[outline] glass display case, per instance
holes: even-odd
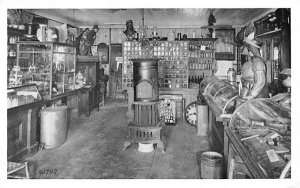
[[[29,85],[25,85],[17,87],[8,88],[7,91],[7,109],[8,109],[31,103],[42,100],[42,98],[35,84],[31,84]]]
[[[283,107],[270,99],[262,98],[258,99],[247,101],[249,102],[244,103],[236,109],[231,118],[229,127],[233,129],[246,128],[250,127],[253,125],[260,125],[272,128],[284,133],[286,132],[288,127],[290,127],[291,121],[291,111]]]
[[[17,64],[20,68],[23,75],[22,80],[22,84],[36,84],[40,93],[44,99],[51,99],[51,98],[75,89],[75,75],[76,53],[76,48],[65,44],[50,42],[17,42]]]
[[[231,114],[234,112],[235,108],[235,100],[238,96],[238,91],[231,85],[227,81],[219,80],[214,80],[210,82],[209,82],[205,88],[203,92],[203,94],[208,103],[219,115],[226,114]],[[204,83],[204,81],[202,85],[206,85]]]
[[[203,94],[204,94],[206,86],[213,81],[217,81],[219,79],[213,76],[208,76],[210,77],[206,77],[201,81],[200,86],[199,90],[200,88],[200,93]]]
[[[250,100],[238,107],[233,114],[230,120],[229,129],[233,132],[235,136],[241,143],[241,148],[247,152],[249,160],[253,161],[261,166],[266,174],[268,178],[278,178],[281,174],[284,168],[291,157],[291,111],[283,107],[277,103],[267,98],[262,98],[258,99]],[[290,178],[290,174],[286,176]]]

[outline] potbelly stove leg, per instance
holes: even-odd
[[[124,146],[122,150],[123,151],[124,151],[133,144],[131,143],[133,142],[127,141],[124,142]]]

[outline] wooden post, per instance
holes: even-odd
[[[30,155],[31,151],[31,142],[30,144],[31,140],[31,121],[32,109],[29,109],[27,115],[27,154]]]
[[[226,179],[228,174],[227,171],[227,166],[229,165],[228,162],[228,153],[229,151],[228,152],[229,147],[228,149],[229,146],[228,143],[229,145],[228,141],[228,137],[225,130],[226,130],[226,127],[224,127],[224,169],[226,170],[223,170],[227,173],[225,173],[225,177]]]

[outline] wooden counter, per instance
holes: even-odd
[[[96,108],[97,110],[98,111],[99,111],[100,95],[100,85],[93,85],[89,87],[84,87],[79,89],[78,92],[77,96],[78,98],[78,116],[79,116],[83,113],[85,113],[86,117],[89,117],[92,110]]]
[[[232,178],[232,173],[234,167],[232,167],[232,159],[233,161],[236,156],[239,156],[241,159],[243,164],[245,165],[247,169],[245,169],[248,173],[246,174],[250,176],[250,178],[260,179],[264,179],[269,178],[257,161],[251,156],[250,152],[246,149],[242,143],[238,138],[234,132],[227,126],[223,129],[225,130],[224,137],[224,148],[225,162],[227,165],[227,172],[228,176],[231,176],[231,177],[228,178]]]
[[[187,89],[181,88],[175,89],[163,88],[159,88],[159,94],[162,95],[181,95],[185,101],[185,107],[191,103],[197,100],[197,96],[199,92],[199,89]],[[129,88],[127,89],[128,99],[128,111],[132,110],[131,109],[131,107],[134,101],[134,93],[133,88]]]
[[[223,154],[224,150],[224,127],[229,125],[228,124],[230,119],[229,117],[222,117],[220,112],[215,106],[211,105],[211,102],[205,97],[206,102],[209,108],[208,115],[208,128],[207,133],[209,141],[210,147],[213,150]]]
[[[209,119],[208,136],[211,149],[220,153],[224,155],[225,173],[230,176],[229,178],[232,178],[232,174],[233,167],[229,165],[233,162],[232,161],[236,156],[240,157],[246,169],[244,169],[251,178],[268,178],[268,177],[259,166],[257,162],[249,155],[249,151],[246,150],[241,142],[233,132],[229,129],[229,125],[230,117],[222,117],[220,111],[215,106],[211,105],[211,103],[206,97],[205,99],[209,108]]]
[[[40,131],[39,124],[39,111],[44,104],[43,100],[35,102],[7,109],[7,161],[20,161],[27,157],[32,155],[38,151],[39,131]]]

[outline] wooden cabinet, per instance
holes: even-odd
[[[77,58],[76,69],[76,75],[80,72],[84,75],[85,79],[85,86],[79,89],[77,93],[78,113],[78,117],[82,114],[86,114],[87,117],[89,117],[92,110],[96,108],[99,110],[100,96],[100,67],[99,69],[100,63],[98,59],[98,56],[78,56]]]
[[[99,84],[100,76],[100,63],[98,59],[98,56],[77,56],[76,67],[76,75],[77,75],[79,71],[85,76],[85,84],[88,85],[95,85]]]
[[[277,9],[276,11],[271,13],[262,19],[255,22],[256,32],[256,37],[263,41],[262,54],[264,60],[266,64],[267,70],[267,84],[270,85],[270,92],[273,96],[279,93],[285,92],[286,89],[283,87],[282,82],[285,78],[285,76],[279,74],[283,69],[287,68],[291,68],[291,55],[290,18],[290,14],[289,9]],[[268,24],[264,24],[265,21]]]
[[[95,85],[93,86],[80,88],[78,91],[78,116],[82,115],[80,114],[85,114],[87,118],[88,117],[90,116],[90,112],[96,108],[98,112],[99,111],[100,95],[100,87],[99,85]]]

